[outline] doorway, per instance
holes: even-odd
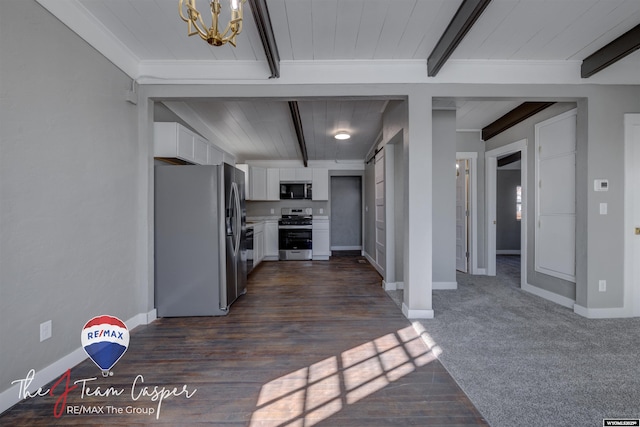
[[[527,140],[525,139],[485,152],[486,170],[487,220],[486,224],[487,234],[487,276],[496,276],[496,257],[497,251],[496,247],[497,237],[497,204],[498,196],[497,192],[498,159],[507,156],[519,153],[521,165],[520,170],[520,195],[521,199],[520,212],[520,287],[524,288],[526,284],[527,244],[527,153]]]
[[[331,176],[331,199],[330,238],[332,251],[358,251],[358,255],[362,250],[362,176]]]

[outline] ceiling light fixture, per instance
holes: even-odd
[[[351,137],[350,134],[345,131],[339,131],[334,137],[335,139],[340,140],[346,140],[350,138]]]
[[[235,47],[236,45],[236,36],[241,33],[243,16],[242,5],[246,0],[229,0],[231,16],[229,22],[223,32],[219,32],[218,27],[219,16],[222,10],[219,0],[210,0],[211,17],[212,25],[207,29],[200,13],[196,8],[195,4],[195,0],[179,0],[179,13],[182,20],[188,23],[188,37],[197,34],[204,40],[213,46],[221,46],[228,42]]]

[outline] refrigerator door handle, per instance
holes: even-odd
[[[233,249],[234,256],[238,256],[240,244],[242,230],[241,229],[241,209],[239,195],[239,191],[237,183],[233,182],[231,189],[231,196],[234,204],[233,215],[231,220],[235,222],[233,241],[234,246]]]

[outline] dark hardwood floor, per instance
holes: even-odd
[[[250,275],[247,294],[238,299],[226,317],[164,318],[132,331],[129,349],[113,369],[114,375],[104,379],[94,364],[88,360],[71,369],[69,386],[80,379],[97,378],[84,384],[91,389],[82,397],[80,382],[62,403],[64,381],[54,389],[53,396],[37,397],[25,400],[0,416],[1,426],[113,425],[310,426],[467,426],[488,425],[381,287],[381,277],[362,257],[339,257],[328,261],[264,262]],[[74,415],[73,411],[91,411],[99,413]],[[63,412],[59,419],[53,416],[55,409]],[[101,397],[93,393],[99,386]]]

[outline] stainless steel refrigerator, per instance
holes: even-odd
[[[162,165],[155,167],[155,213],[154,241],[155,257],[155,301],[158,317],[164,317],[226,315],[231,304],[246,291],[247,274],[245,237],[246,227],[244,172],[227,164],[217,166]]]

